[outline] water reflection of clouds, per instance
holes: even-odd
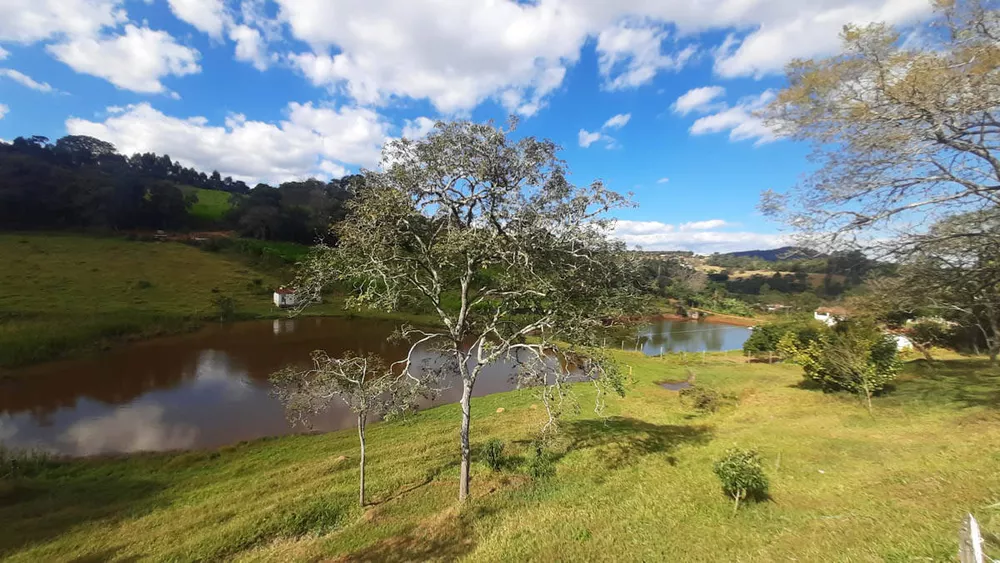
[[[0,415],[0,445],[10,442],[18,432],[18,429],[8,415]]]
[[[170,424],[164,421],[164,408],[158,405],[130,405],[119,409],[106,416],[82,420],[72,425],[57,439],[76,455],[93,455],[112,452],[122,452],[127,453],[143,451],[182,449],[193,447],[198,437],[198,428],[185,424]]]
[[[227,353],[215,350],[205,350],[199,353],[193,384],[194,388],[200,390],[219,390],[222,398],[232,402],[238,402],[254,391],[253,386],[247,371],[234,366]]]

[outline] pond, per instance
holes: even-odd
[[[0,382],[0,443],[11,448],[36,448],[73,456],[215,447],[265,436],[283,435],[303,430],[289,426],[280,403],[271,396],[268,375],[289,364],[305,365],[312,350],[322,349],[333,355],[347,351],[376,352],[392,361],[404,357],[407,344],[389,344],[386,339],[396,326],[391,322],[357,319],[301,318],[248,322],[214,326],[192,334],[151,340],[117,348],[98,356],[32,366]],[[642,329],[642,351],[652,355],[665,351],[727,350],[739,348],[749,332],[746,328],[677,321],[658,321]],[[486,367],[476,383],[475,397],[514,389],[511,362],[500,362]],[[353,426],[355,416],[339,404],[315,421],[314,428],[323,432]],[[457,402],[461,395],[461,387],[453,383],[426,406]],[[432,358],[434,353],[426,349],[417,352],[421,358]]]

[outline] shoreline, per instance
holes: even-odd
[[[110,335],[104,331],[96,331],[93,340],[60,348],[52,348],[48,354],[40,354],[36,360],[10,365],[0,365],[0,381],[15,379],[35,367],[53,362],[78,359],[106,352],[118,347],[165,338],[195,333],[218,321],[210,317],[201,317],[174,315],[150,315],[149,320],[136,329]],[[318,306],[315,312],[305,311],[295,318],[334,318],[397,321],[423,325],[434,324],[434,319],[427,315],[402,312],[360,311],[343,308],[339,298],[335,298],[329,303]],[[700,322],[723,325],[750,327],[761,323],[758,319],[720,314],[698,310],[706,316],[694,319],[673,313],[664,312],[618,319],[627,324],[639,324],[650,321],[665,320],[684,322]],[[234,318],[221,324],[291,318],[282,309],[266,312],[237,312]],[[135,328],[134,318],[128,321]],[[66,318],[69,323],[73,318]]]

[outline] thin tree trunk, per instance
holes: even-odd
[[[929,363],[934,361],[931,351],[931,346],[929,345],[925,346],[913,341],[914,346],[925,358]]]
[[[736,494],[735,496],[734,494],[735,501],[733,514],[734,516],[737,514],[740,498],[740,494]]]
[[[461,463],[459,501],[465,501],[469,493],[471,453],[469,438],[470,432],[471,410],[471,401],[472,383],[467,379],[463,379],[463,393],[461,401],[462,413],[462,421],[460,433]]]
[[[365,505],[365,474],[366,452],[365,427],[366,421],[365,413],[361,412],[358,416],[358,429],[360,445],[360,469],[359,492],[359,502],[362,507]]]

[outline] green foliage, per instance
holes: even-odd
[[[743,346],[744,352],[749,353],[775,352],[779,351],[779,342],[788,333],[792,333],[799,346],[805,346],[819,338],[824,329],[823,325],[810,320],[796,320],[763,324],[755,327],[750,336]]]
[[[237,251],[266,265],[277,266],[299,263],[309,255],[310,247],[295,242],[273,241],[241,238],[230,241]]]
[[[735,448],[727,451],[723,458],[714,463],[714,471],[721,482],[724,493],[735,500],[734,513],[741,500],[763,500],[767,498],[769,483],[763,470],[759,456],[756,450]]]
[[[555,463],[555,454],[549,450],[541,440],[535,440],[532,445],[532,450],[527,463],[527,473],[532,477],[539,480],[543,480],[554,476],[556,472]]]
[[[483,448],[483,458],[488,467],[495,472],[501,472],[506,463],[506,457],[504,453],[505,446],[502,440],[496,438],[492,438],[486,442]]]
[[[729,396],[709,387],[697,386],[691,386],[680,391],[679,394],[682,399],[693,408],[702,413],[713,413],[732,401],[733,397]]]
[[[14,450],[6,448],[0,443],[0,479],[13,479],[34,476],[51,467],[55,466],[56,462],[45,451],[27,450]]]
[[[902,365],[899,359],[895,339],[875,326],[858,322],[842,321],[833,330],[823,334],[820,338],[794,350],[793,360],[802,366],[806,377],[828,391],[846,391],[863,396],[867,399],[870,410],[871,396],[881,391],[894,379],[901,369]]]
[[[737,298],[728,296],[724,296],[716,294],[707,295],[699,294],[692,296],[690,300],[697,306],[713,312],[732,315],[743,316],[753,316],[753,311],[748,303]]]
[[[223,322],[231,321],[235,318],[237,306],[235,299],[228,295],[219,294],[212,297],[211,302],[216,311],[219,320]]]

